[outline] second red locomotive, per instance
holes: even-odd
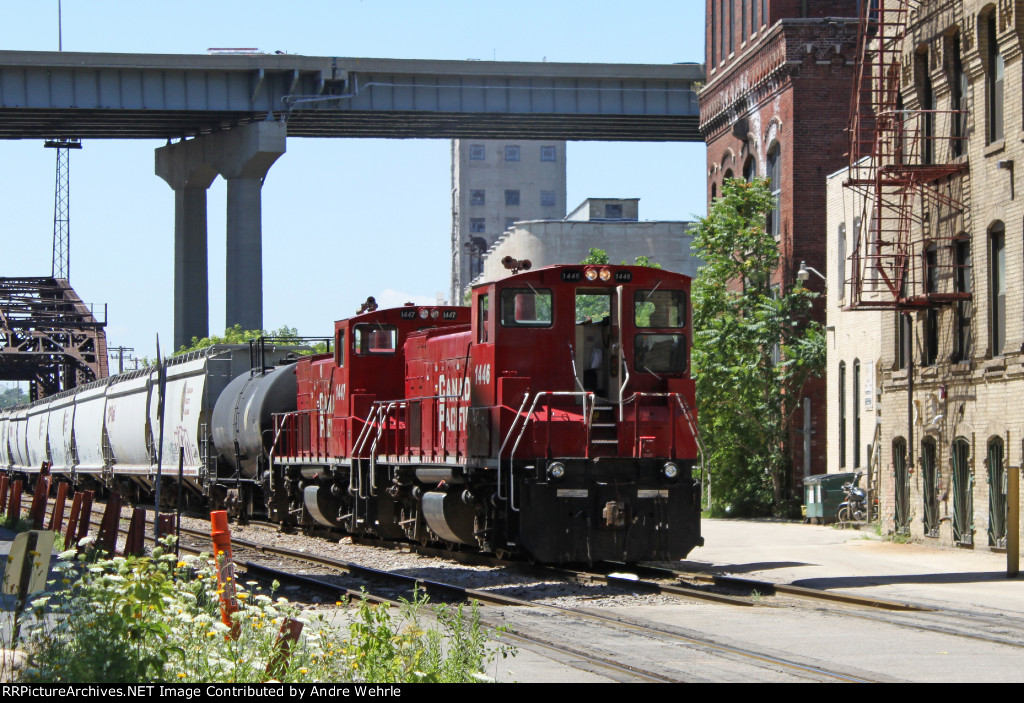
[[[690,278],[647,266],[548,266],[475,287],[470,307],[409,307],[365,312],[336,323],[334,353],[302,359],[296,365],[297,409],[276,415],[268,462],[252,470],[259,474],[271,515],[287,522],[299,517],[355,534],[454,545],[553,563],[681,559],[700,543],[700,480],[695,474],[697,454],[694,384],[689,375],[690,325]]]

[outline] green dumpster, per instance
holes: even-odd
[[[856,476],[854,472],[827,474],[811,476],[804,479],[804,485],[806,517],[809,522],[821,524],[835,522],[840,504],[845,501],[846,495],[843,490],[843,484],[853,482]]]

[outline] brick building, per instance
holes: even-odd
[[[700,122],[707,146],[708,199],[715,198],[725,178],[769,178],[778,203],[767,224],[778,240],[782,261],[774,282],[781,287],[792,286],[801,261],[820,271],[826,270],[826,178],[847,163],[848,140],[846,134],[857,45],[858,0],[707,0],[706,68],[707,82],[700,94]],[[794,418],[790,437],[795,478],[826,471],[826,413],[825,380],[808,383],[805,402]],[[814,276],[806,285],[824,294],[824,282]],[[824,299],[816,307],[815,318],[825,323]]]
[[[881,316],[878,373],[881,400],[878,433],[882,519],[887,529],[947,545],[998,550],[1007,544],[1008,477],[1024,464],[1024,254],[1024,207],[1017,197],[1014,163],[1023,163],[1024,4],[1023,0],[934,0],[928,3],[884,0],[877,8],[872,68],[864,73],[891,102],[875,98],[872,155],[851,169],[850,184],[870,196],[862,217],[869,224],[852,238],[846,264],[852,306],[873,307]],[[863,303],[888,298],[884,306]],[[886,124],[884,113],[900,116]]]

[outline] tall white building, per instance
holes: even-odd
[[[468,284],[483,271],[483,255],[500,235],[517,221],[532,220],[561,220],[566,214],[566,151],[564,141],[490,140],[453,140],[451,149],[452,169],[452,246],[450,300],[454,303],[460,301]]]

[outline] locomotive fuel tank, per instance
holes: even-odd
[[[264,373],[244,374],[234,379],[225,389],[215,404],[212,417],[212,434],[214,443],[224,461],[245,478],[254,478],[258,472],[260,459],[270,447],[273,441],[273,413],[296,411],[297,384],[295,364],[288,364]]]

